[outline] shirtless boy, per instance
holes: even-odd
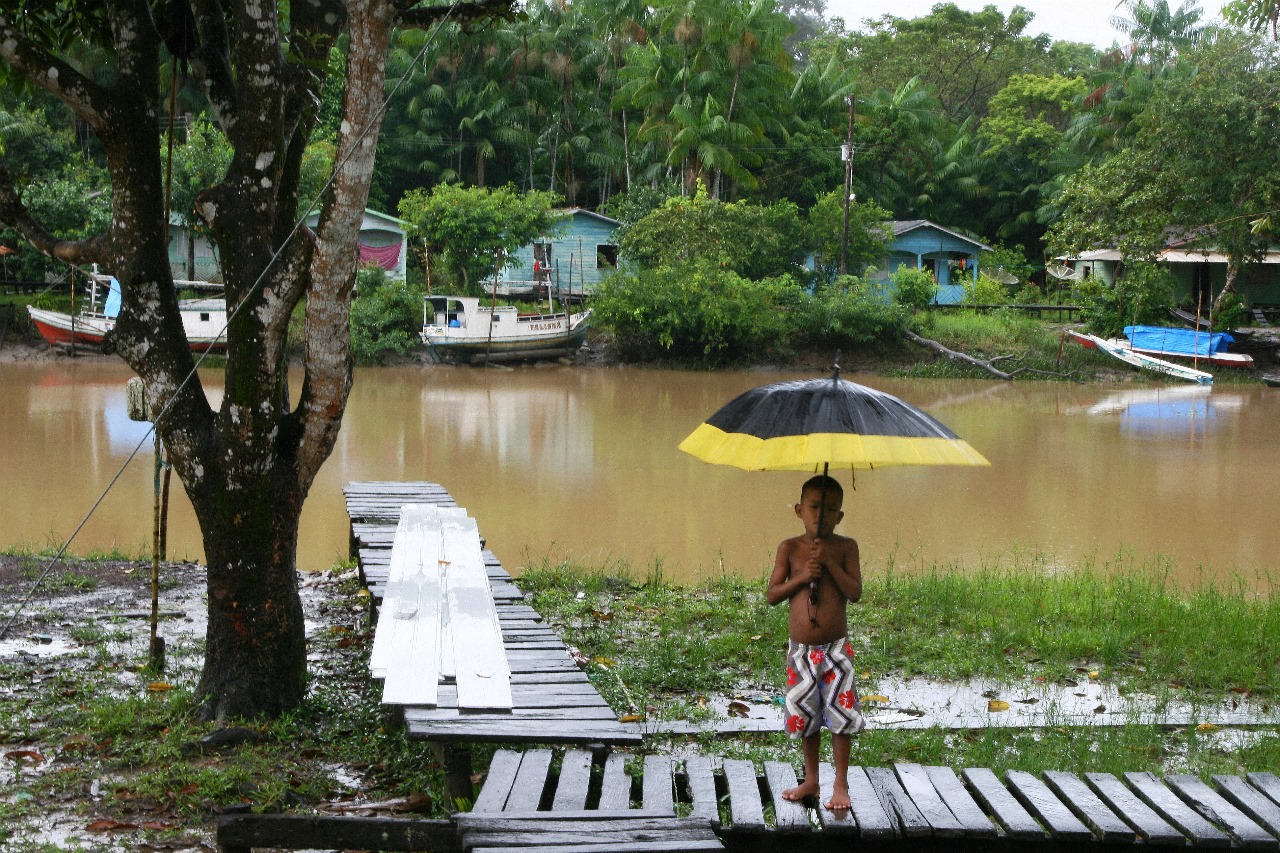
[[[831,730],[835,776],[833,792],[825,807],[832,810],[849,809],[848,764],[852,737],[865,726],[856,691],[853,652],[847,638],[847,602],[860,600],[862,589],[858,545],[854,539],[834,534],[834,528],[842,519],[842,489],[835,479],[820,475],[805,482],[794,512],[804,525],[804,534],[780,542],[766,597],[771,606],[788,600],[790,612],[787,663],[786,726],[791,738],[803,738],[804,780],[800,785],[782,792],[785,799],[800,800],[819,795],[818,768],[822,725]]]

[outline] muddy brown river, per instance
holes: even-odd
[[[777,541],[800,530],[792,512],[803,474],[741,471],[707,465],[675,449],[680,440],[720,405],[754,385],[800,377],[800,373],[697,372],[545,366],[504,371],[463,368],[382,368],[359,370],[339,443],[316,483],[303,515],[299,555],[302,568],[321,568],[346,555],[348,529],[340,488],[354,480],[430,480],[444,485],[475,518],[494,553],[513,570],[531,561],[566,559],[688,581],[720,572],[755,578],[768,573]],[[887,469],[859,473],[854,491],[846,484],[844,532],[860,540],[866,570],[991,564],[1063,567],[1085,563],[1157,566],[1185,583],[1241,578],[1252,587],[1269,588],[1278,574],[1280,486],[1280,390],[1257,386],[1122,385],[893,379],[856,375],[847,377],[899,396],[945,422],[993,462],[989,469]],[[0,544],[33,547],[60,544],[83,524],[70,549],[149,554],[153,480],[149,439],[136,459],[120,470],[147,430],[125,415],[126,367],[113,362],[0,364]],[[191,511],[175,479],[169,556],[201,559],[202,549]],[[221,373],[206,371],[205,384],[215,390]]]

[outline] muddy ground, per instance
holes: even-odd
[[[253,808],[251,796],[204,802],[204,819],[193,820],[162,800],[120,797],[121,762],[93,731],[67,733],[67,719],[59,719],[58,703],[91,703],[99,690],[103,696],[143,696],[157,680],[190,683],[200,668],[199,642],[205,632],[204,567],[191,563],[162,563],[159,634],[165,639],[166,668],[160,676],[145,671],[150,645],[150,563],[73,561],[53,568],[40,586],[34,580],[47,568],[49,558],[0,556],[0,627],[10,626],[0,642],[0,821],[0,851],[214,850],[213,826],[219,814]],[[367,629],[365,608],[348,596],[355,571],[302,576],[301,590],[307,621],[309,650],[320,633],[338,629],[358,633]],[[326,755],[297,758],[312,762],[333,778],[334,801],[305,804],[311,807],[348,814],[394,812],[404,803],[362,803],[362,781],[369,768],[338,766]],[[334,661],[312,651],[309,664],[313,677],[325,678]],[[69,785],[32,785],[34,777],[49,774],[76,781]],[[56,699],[28,706],[17,700],[34,692]],[[205,736],[183,747],[196,754],[211,750]],[[83,679],[75,689],[66,688],[77,674]]]

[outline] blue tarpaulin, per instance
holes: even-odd
[[[111,318],[117,317],[120,311],[122,294],[121,295],[120,284],[113,275],[109,280],[109,291],[106,298],[103,312],[104,316]]]
[[[1235,340],[1231,335],[1223,332],[1211,333],[1189,329],[1143,326],[1125,326],[1124,332],[1134,349],[1181,354],[1189,356],[1207,356],[1213,353],[1225,351],[1228,344]]]

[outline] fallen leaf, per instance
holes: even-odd
[[[887,696],[876,694],[870,694],[861,697],[861,702],[867,702],[886,703],[890,701]]]
[[[427,812],[431,810],[433,803],[433,799],[429,794],[414,791],[410,793],[406,799],[403,806],[403,811],[414,812]]]
[[[1023,699],[1015,700],[1020,704],[1034,704],[1038,703],[1039,699],[1035,697],[1029,697]]]
[[[1218,725],[1211,723],[1202,723],[1196,726],[1196,730],[1202,732],[1214,731],[1218,729]]]
[[[1096,670],[1091,670],[1088,674],[1089,679],[1093,680],[1097,680],[1099,677],[1099,672]]]
[[[728,715],[745,718],[749,716],[749,706],[743,702],[737,701],[731,701],[728,706]]]
[[[758,641],[762,639],[764,635],[754,635],[749,638],[752,641]]]
[[[988,701],[988,706],[987,708],[989,712],[999,712],[1009,710],[1010,705],[1007,701],[992,699]]]
[[[141,824],[141,828],[149,830],[160,831],[168,830],[174,828],[175,824],[168,823],[157,821],[148,821]]]
[[[38,752],[30,750],[15,750],[4,753],[4,757],[16,763],[20,763],[27,761],[37,765],[42,763],[46,760],[44,756]]]
[[[109,819],[103,819],[92,822],[86,826],[87,831],[99,832],[103,832],[138,829],[138,824],[122,822]]]
[[[1103,713],[1107,710],[1105,705],[1100,704],[1094,708],[1093,711],[1095,714],[1099,714]]]
[[[1228,691],[1241,695],[1248,695],[1251,693],[1251,689],[1246,687],[1231,687]]]
[[[595,663],[607,668],[615,666],[616,662],[612,659],[605,657],[599,657],[599,656],[592,659]]]
[[[165,682],[152,682],[147,685],[147,690],[154,692],[162,692],[172,690],[173,686]]]
[[[366,588],[361,588],[354,594],[358,597],[370,597],[371,595],[370,591]]]
[[[624,723],[634,723],[643,721],[646,717],[642,714],[627,714],[619,717],[619,722]]]

